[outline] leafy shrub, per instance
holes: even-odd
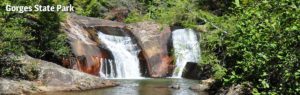
[[[27,12],[23,13],[13,12],[8,12],[4,9],[6,5],[18,6],[23,5],[30,6],[38,4],[42,5],[46,5],[67,4],[66,1],[57,0],[49,1],[39,0],[19,1],[11,0],[5,0],[1,3],[0,16],[0,25],[2,26],[0,29],[0,57],[6,56],[10,54],[22,54],[26,53],[34,57],[38,58],[42,58],[47,60],[70,54],[69,46],[67,45],[65,33],[59,30],[60,26],[60,22],[64,19],[65,15],[61,12]]]
[[[197,13],[198,13],[195,6],[191,0],[155,0],[151,1],[144,1],[145,3],[146,8],[140,8],[146,10],[134,10],[132,13],[131,12],[126,20],[127,24],[128,23],[136,22],[146,20],[153,20],[160,23],[171,25],[178,24],[182,24],[183,26],[190,27],[194,26],[196,23],[197,17]]]
[[[229,32],[225,39],[226,53],[226,67],[228,71],[228,75],[225,76],[224,81],[224,85],[231,84],[247,82],[251,82],[254,87],[253,93],[272,94],[276,93],[281,94],[300,94],[300,89],[299,73],[300,69],[299,64],[300,53],[299,49],[300,33],[300,13],[300,1],[294,0],[264,0],[261,1],[241,6],[237,6],[234,11],[234,15],[230,16],[238,16],[234,24],[236,31]]]
[[[28,64],[19,64],[18,61],[17,61],[13,59],[7,58],[5,59],[1,59],[0,62],[0,77],[8,78],[13,79],[21,79],[30,80],[34,80],[38,78],[38,73],[39,75],[37,65],[36,63]]]
[[[107,10],[105,7],[107,4],[107,0],[81,0],[79,1],[75,0],[73,4],[76,9],[76,13],[79,14],[86,16],[99,17],[103,17],[103,15],[104,17],[103,12]]]

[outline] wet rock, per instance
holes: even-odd
[[[176,85],[170,85],[169,88],[176,89],[180,89],[180,85],[178,84],[174,84]]]
[[[85,56],[85,61],[79,60],[75,57],[75,61],[71,62],[64,61],[63,64],[71,64],[76,66],[65,66],[68,67],[72,67],[78,70],[94,75],[98,74],[99,70],[91,70],[95,72],[84,71],[87,70],[93,66],[100,64],[101,67],[102,62],[98,63],[93,61],[93,57],[108,59],[114,59],[111,52],[106,46],[106,44],[101,42],[98,37],[97,32],[101,32],[108,35],[121,36],[128,36],[132,38],[133,42],[137,42],[138,46],[141,50],[138,55],[140,61],[141,71],[143,76],[158,77],[164,77],[171,74],[173,70],[174,66],[170,66],[173,59],[169,56],[168,47],[169,42],[171,34],[170,27],[156,23],[152,22],[142,22],[131,24],[126,24],[119,22],[112,21],[101,19],[89,17],[79,16],[74,14],[70,14],[66,22],[62,24],[64,31],[67,33],[70,45],[71,45],[73,52],[75,56]]]
[[[150,76],[151,77],[162,77],[166,76],[168,72],[168,68],[171,63],[172,59],[168,54],[168,40],[170,39],[171,33],[170,27],[162,25],[152,22],[140,22],[138,23],[130,24],[126,27],[131,33],[138,42],[142,50],[141,52],[145,59],[145,62],[147,65]]]
[[[209,78],[213,75],[212,66],[208,64],[205,64],[201,65],[201,66],[196,63],[190,62],[188,62],[185,67],[184,69],[183,76],[185,78],[191,79],[204,80]]]
[[[123,36],[126,34],[123,29],[125,26],[125,24],[96,18],[89,17],[79,16],[75,14],[69,14],[68,18],[65,22],[61,24],[64,31],[67,34],[69,41],[67,42],[71,45],[73,54],[77,57],[75,57],[63,58],[62,62],[65,67],[73,68],[74,69],[94,75],[99,76],[100,67],[102,63],[99,59],[113,59],[112,53],[107,48],[105,44],[100,41],[97,35],[97,32],[102,32],[106,34],[113,35]]]

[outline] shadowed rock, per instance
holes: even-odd
[[[198,63],[190,62],[188,62],[185,67],[184,70],[183,75],[182,77],[190,79],[194,79],[201,80],[207,79],[211,77],[212,77],[213,74],[212,67],[210,64],[206,64],[198,65]]]

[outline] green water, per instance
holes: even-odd
[[[196,92],[189,89],[189,88],[191,85],[199,83],[199,81],[195,80],[182,79],[164,78],[160,79],[129,79],[125,80],[123,79],[113,80],[120,83],[120,86],[107,88],[101,89],[97,89],[85,91],[65,92],[52,92],[42,93],[40,94],[47,95],[207,95],[207,93],[205,92]],[[176,85],[174,84],[180,85],[180,89],[174,89],[167,87],[171,85]]]

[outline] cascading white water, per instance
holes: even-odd
[[[142,78],[141,75],[139,67],[139,63],[138,54],[140,51],[136,43],[133,43],[130,37],[126,36],[125,37],[119,36],[108,35],[101,32],[98,32],[98,36],[101,42],[105,43],[107,47],[111,51],[113,56],[114,56],[114,60],[105,59],[101,59],[102,62],[104,63],[101,67],[102,71],[98,72],[101,73],[99,74],[107,78],[118,78],[127,79],[138,78]]]
[[[176,58],[176,67],[174,70],[172,77],[179,78],[181,78],[182,74],[184,70],[184,68],[188,61],[189,62],[193,62],[198,63],[200,58],[200,46],[199,42],[197,38],[197,34],[191,29],[178,29],[172,32],[172,39],[174,50],[174,54]]]

